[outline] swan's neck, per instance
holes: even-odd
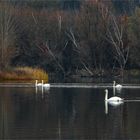
[[[43,84],[43,79],[42,81],[42,86]]]
[[[36,79],[35,86],[37,86],[37,81]]]
[[[106,102],[108,99],[108,91],[106,89],[105,100]]]
[[[115,88],[116,83],[114,80],[113,85]]]

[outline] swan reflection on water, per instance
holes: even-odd
[[[50,88],[50,84],[49,83],[45,83],[45,85],[43,79],[41,83],[38,83],[38,80],[36,80],[35,85],[35,92],[37,95],[38,91],[41,92],[42,96],[42,100],[44,97],[44,92],[49,93]]]
[[[116,81],[113,81],[113,89],[114,89],[119,93],[121,93],[122,87],[124,87],[120,84],[116,84]]]
[[[108,114],[108,104],[114,107],[120,107],[118,106],[123,105],[124,102],[120,101],[121,102],[109,102],[105,101],[105,114]]]
[[[120,107],[118,106],[123,105],[124,102],[123,101],[115,102],[112,101],[112,102],[105,101],[105,114],[108,114],[108,104],[114,107]]]
[[[109,90],[105,89],[105,113],[108,114],[108,104],[110,104],[112,106],[116,107],[124,103],[124,99],[121,98],[116,96],[109,98],[108,97],[108,91]]]

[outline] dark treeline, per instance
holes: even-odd
[[[77,74],[81,73],[86,75],[103,74],[107,69],[112,71],[119,70],[122,74],[125,69],[140,69],[140,47],[139,43],[140,31],[140,15],[139,0],[130,0],[122,2],[116,1],[93,0],[87,1],[73,0],[69,1],[65,0],[54,0],[56,1],[44,0],[41,1],[37,0],[12,0],[10,1],[0,1],[0,53],[0,69],[3,70],[9,68],[9,66],[29,66],[42,68],[50,73],[57,73],[65,75]]]

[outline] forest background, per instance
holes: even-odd
[[[140,7],[140,0],[65,0],[1,0],[0,3],[0,72],[7,71],[17,67],[28,67],[44,69],[49,75],[53,74],[65,77],[77,76],[95,76],[99,77],[110,76],[123,76],[127,74],[136,76],[140,75]]]

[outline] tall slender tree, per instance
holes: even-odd
[[[1,1],[3,2],[0,2],[0,68],[1,70],[7,68],[11,62],[11,60],[15,53],[15,46],[16,34],[16,30],[17,26],[13,15],[12,14],[13,9],[14,11],[13,7],[11,7],[8,3],[4,1],[5,2]]]

